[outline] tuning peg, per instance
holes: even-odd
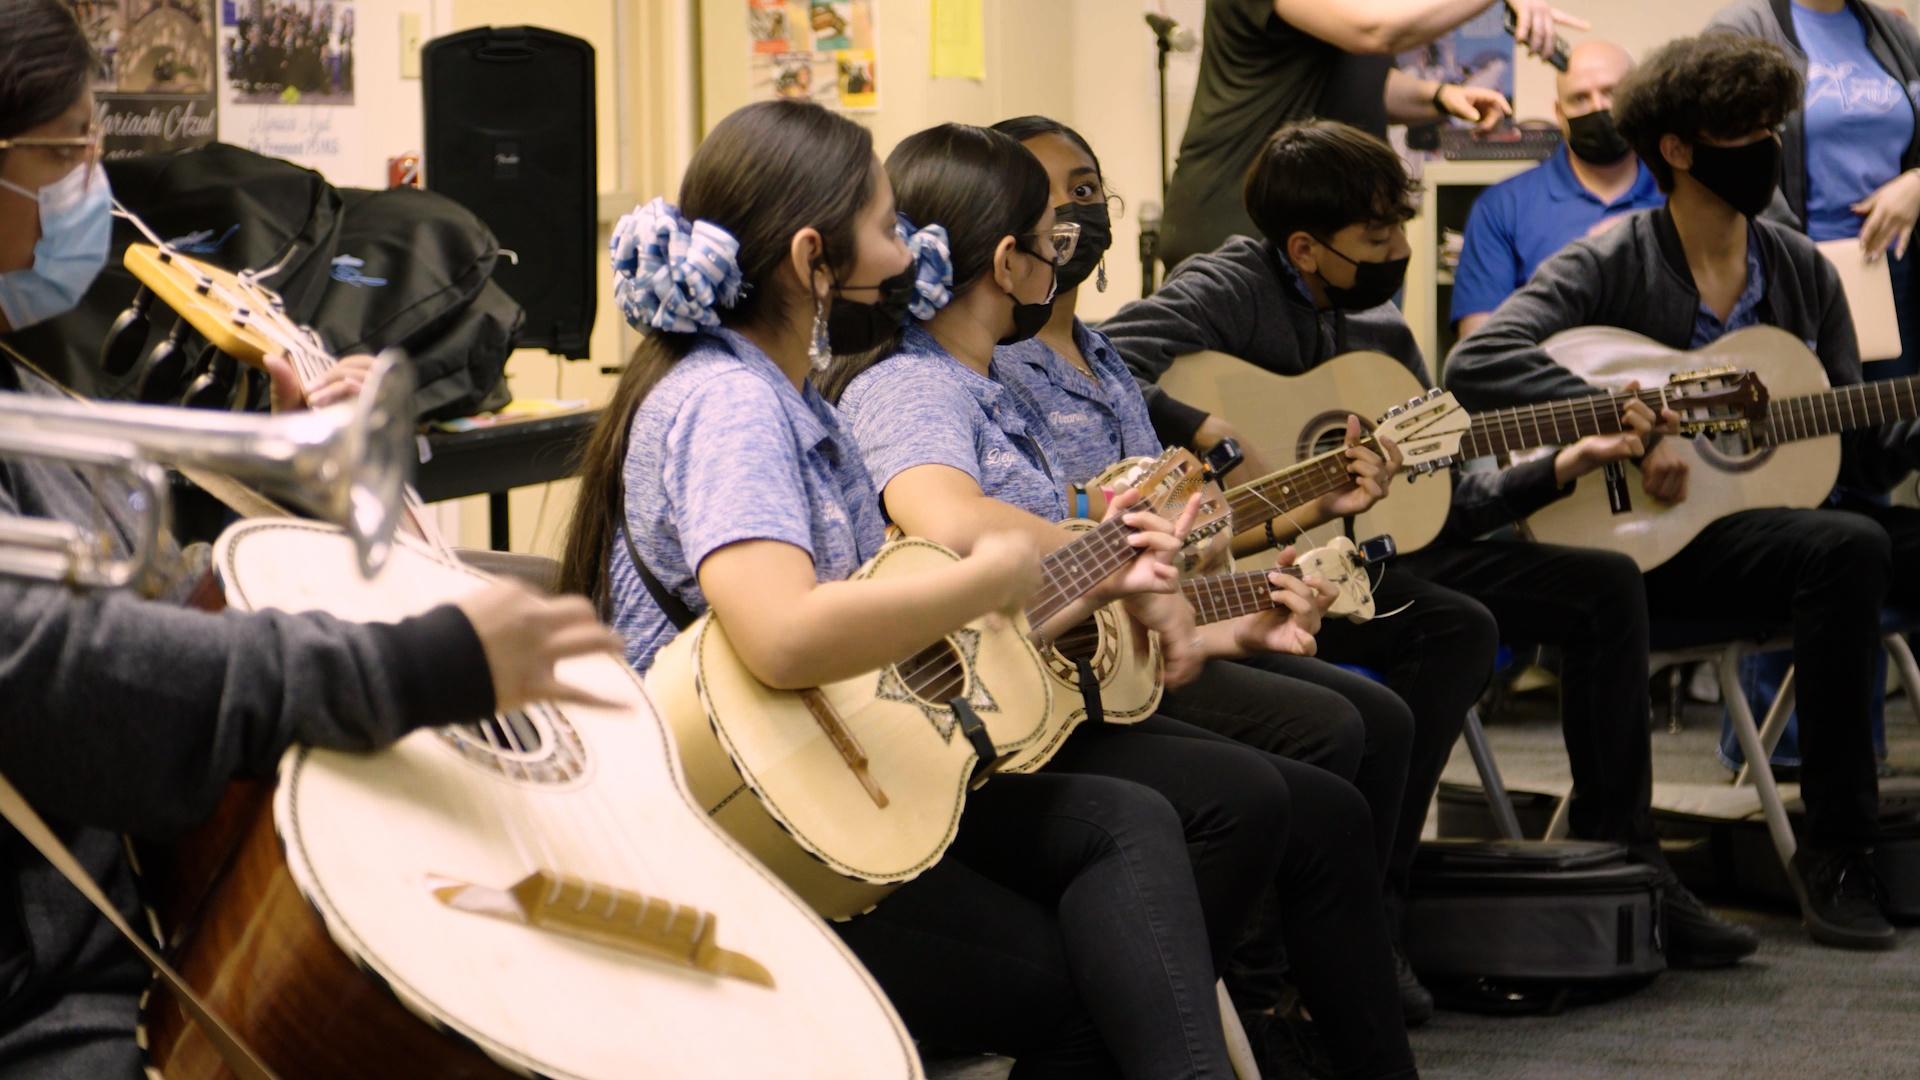
[[[143,362],[137,395],[140,402],[148,404],[161,404],[175,398],[184,379],[190,357],[185,352],[184,345],[191,328],[185,319],[178,319],[166,338],[154,346]]]
[[[234,360],[209,344],[202,352],[196,366],[201,368],[201,372],[189,385],[182,398],[182,404],[191,408],[225,408],[230,404],[235,388],[237,365]]]
[[[101,367],[109,374],[117,376],[126,374],[138,361],[151,331],[150,312],[155,297],[144,284],[136,292],[129,307],[119,313],[103,339],[100,359]]]

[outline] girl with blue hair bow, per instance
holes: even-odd
[[[621,309],[645,336],[589,444],[563,568],[563,587],[591,595],[626,637],[628,659],[643,672],[676,630],[663,605],[719,615],[743,663],[768,687],[816,687],[881,667],[992,611],[1020,608],[1039,581],[1035,545],[1018,535],[984,535],[963,560],[912,580],[846,580],[884,541],[880,503],[857,445],[807,377],[835,353],[868,349],[893,335],[911,310],[933,311],[952,284],[940,231],[902,224],[866,129],[812,104],[781,101],[747,105],[715,126],[689,163],[677,207],[656,199],[619,223],[611,248]],[[877,977],[923,1045],[1014,1055],[1016,1077],[1228,1077],[1204,922],[1181,827],[1165,800],[1145,786],[1102,776],[999,775],[970,797],[957,839],[941,863],[837,930]],[[1166,521],[1136,514],[1144,556],[1116,571],[1110,590],[1171,589],[1174,540]]]

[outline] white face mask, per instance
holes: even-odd
[[[15,330],[59,316],[76,307],[106,263],[111,244],[112,223],[110,186],[103,167],[98,163],[74,169],[64,177],[33,191],[0,179],[0,188],[36,202],[41,236],[34,249],[32,266],[0,275],[0,311]]]

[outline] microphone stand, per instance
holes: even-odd
[[[1161,205],[1165,207],[1170,179],[1170,140],[1167,79],[1169,54],[1172,50],[1170,23],[1157,22],[1150,18],[1148,22],[1156,37],[1158,102],[1160,184],[1162,194]],[[1143,227],[1139,244],[1142,263],[1142,298],[1150,296],[1157,286],[1159,230],[1157,222],[1151,230]]]

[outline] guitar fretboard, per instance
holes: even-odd
[[[1037,628],[1093,589],[1097,584],[1134,557],[1135,551],[1127,541],[1132,530],[1118,517],[1114,517],[1041,559],[1042,583],[1027,610],[1030,624]]]
[[[1272,607],[1269,570],[1250,570],[1190,579],[1182,583],[1182,592],[1194,607],[1197,625],[1205,625],[1267,610]],[[1280,573],[1298,577],[1302,574],[1296,567],[1276,568]]]
[[[1233,530],[1237,533],[1282,516],[1320,497],[1348,486],[1351,482],[1343,446],[1300,462],[1293,466],[1231,489],[1225,493]],[[1361,445],[1377,453],[1381,452],[1378,441],[1370,436],[1360,441]]]
[[[1755,428],[1752,439],[1757,446],[1772,445],[1837,433],[1920,416],[1920,397],[1916,386],[1920,378],[1904,377],[1895,379],[1850,385],[1800,397],[1776,400],[1771,403],[1766,423]]]
[[[1623,430],[1622,411],[1626,403],[1636,397],[1658,413],[1668,399],[1664,387],[1632,393],[1617,393],[1507,408],[1474,415],[1468,434],[1462,439],[1461,458],[1468,459],[1515,452],[1545,446],[1563,446],[1592,435],[1613,434]]]

